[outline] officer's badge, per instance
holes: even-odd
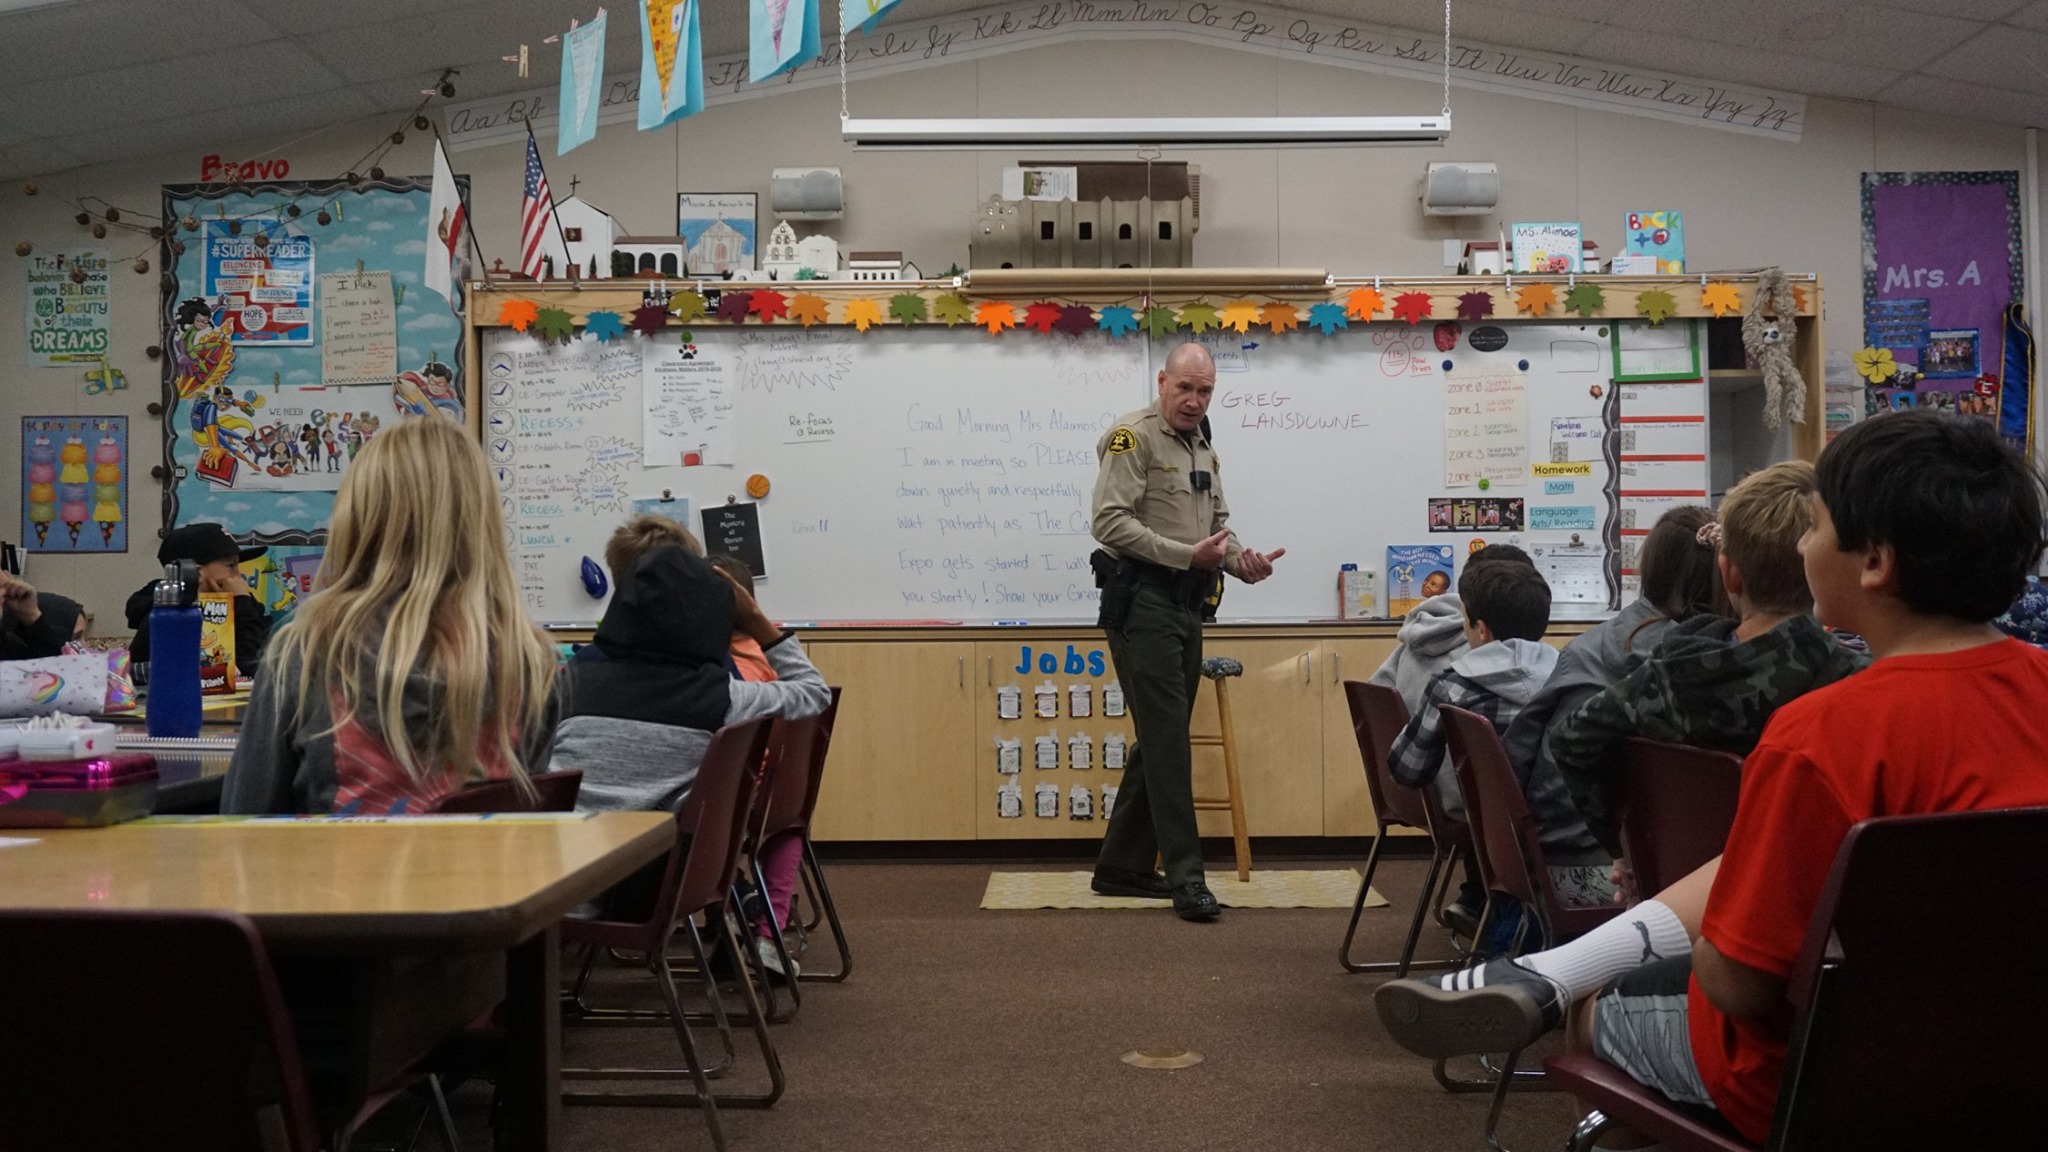
[[[1107,451],[1113,454],[1120,454],[1136,449],[1137,443],[1133,430],[1125,426],[1119,426],[1113,432],[1107,444]]]

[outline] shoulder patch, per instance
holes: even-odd
[[[1118,426],[1112,433],[1107,444],[1107,451],[1114,454],[1120,454],[1134,450],[1137,445],[1135,434],[1129,426]]]

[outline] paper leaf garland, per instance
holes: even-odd
[[[1022,322],[1025,326],[1043,334],[1049,334],[1060,315],[1060,305],[1047,301],[1040,301],[1031,304],[1026,309]]]
[[[1715,317],[1724,317],[1728,312],[1740,309],[1742,305],[1739,290],[1732,283],[1717,281],[1708,284],[1701,292],[1701,305],[1712,310]]]
[[[974,318],[975,323],[986,328],[991,335],[999,334],[1003,329],[1015,327],[1017,322],[1013,305],[1005,301],[983,301],[977,306]]]
[[[1427,293],[1419,292],[1409,292],[1396,296],[1393,310],[1394,315],[1412,325],[1429,316],[1431,311],[1431,299]]]
[[[669,302],[669,312],[674,315],[678,322],[686,324],[706,318],[709,313],[706,299],[700,293],[693,291],[679,291],[672,295]]]
[[[1358,288],[1349,293],[1345,306],[1345,312],[1349,318],[1370,322],[1376,314],[1387,307],[1384,298],[1378,288]]]
[[[1590,317],[1604,308],[1604,291],[1595,283],[1582,283],[1571,288],[1564,299],[1564,307],[1568,310],[1577,312],[1583,317]]]
[[[1249,327],[1259,321],[1259,307],[1251,300],[1238,300],[1227,304],[1221,311],[1219,319],[1222,326],[1240,333],[1248,331]]]
[[[538,318],[538,305],[529,300],[515,299],[506,301],[500,307],[498,318],[500,324],[512,327],[515,331],[524,332]]]
[[[972,303],[959,294],[947,294],[939,297],[932,303],[935,318],[946,323],[948,327],[974,321],[974,311]]]
[[[646,304],[634,310],[631,327],[642,334],[651,337],[659,333],[665,325],[669,313],[660,304]]]
[[[788,315],[788,301],[784,294],[771,290],[753,290],[748,306],[750,313],[759,316],[762,322],[766,323]]]
[[[1104,306],[1100,311],[1097,322],[1098,326],[1113,337],[1127,335],[1137,330],[1138,320],[1136,312],[1128,306]]]
[[[534,329],[544,341],[566,343],[574,337],[574,323],[570,313],[563,309],[552,307],[539,309],[534,322]]]
[[[1890,380],[1898,374],[1899,367],[1890,348],[1866,347],[1853,354],[1853,359],[1859,374],[1874,385]]]
[[[872,326],[883,321],[883,309],[880,301],[873,299],[855,299],[847,302],[844,307],[845,322],[853,324],[860,332],[864,333]]]
[[[1154,338],[1163,338],[1175,332],[1181,324],[1171,309],[1160,304],[1148,308],[1139,322],[1140,326]]]
[[[1648,318],[1652,326],[1661,325],[1665,319],[1674,314],[1677,309],[1676,300],[1670,292],[1659,290],[1649,290],[1639,294],[1636,303],[1637,314]]]
[[[1080,335],[1095,328],[1096,322],[1093,310],[1085,306],[1077,305],[1067,305],[1060,308],[1059,318],[1055,325],[1056,330],[1072,335]]]
[[[1182,307],[1179,314],[1179,322],[1197,334],[1219,326],[1220,320],[1216,308],[1205,301],[1194,301]]]
[[[743,322],[749,313],[752,293],[745,291],[726,291],[721,295],[716,312],[718,319],[736,324]]]
[[[1272,332],[1277,333],[1291,330],[1299,326],[1302,318],[1297,308],[1291,303],[1276,301],[1267,304],[1260,309],[1260,321],[1268,326]]]
[[[806,327],[826,322],[828,314],[828,305],[825,299],[814,294],[799,293],[790,298],[790,315]]]
[[[1494,314],[1494,305],[1491,293],[1486,291],[1475,291],[1460,294],[1456,313],[1461,319],[1480,320]]]
[[[903,293],[892,297],[889,302],[889,316],[906,326],[929,319],[928,307],[924,297],[915,293]]]
[[[1526,315],[1543,316],[1558,305],[1555,285],[1546,283],[1528,285],[1515,291],[1516,309]]]
[[[610,311],[598,311],[588,314],[585,323],[585,332],[602,343],[607,343],[623,335],[624,331],[623,319],[618,313]]]
[[[1311,306],[1307,318],[1308,324],[1325,335],[1329,335],[1340,329],[1348,328],[1349,321],[1344,306],[1331,302],[1322,302]]]

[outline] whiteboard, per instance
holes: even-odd
[[[771,486],[759,509],[770,575],[758,588],[766,611],[785,622],[1093,623],[1097,597],[1087,563],[1096,440],[1121,415],[1150,403],[1168,341],[892,326],[862,334],[841,328],[709,328],[644,337],[554,345],[498,328],[483,332],[484,434],[521,583],[535,619],[552,626],[589,626],[603,613],[579,575],[638,500],[667,496],[697,511],[746,496],[747,477],[765,475]],[[1335,616],[1338,565],[1380,570],[1390,544],[1452,543],[1461,557],[1475,540],[1562,544],[1572,535],[1607,553],[1608,600],[1618,594],[1617,402],[1607,324],[1509,322],[1479,326],[1364,325],[1332,334],[1206,333],[1220,368],[1210,419],[1233,526],[1247,547],[1289,549],[1270,580],[1254,587],[1228,582],[1221,619],[1300,620]],[[1512,377],[1523,423],[1491,449],[1529,463],[1484,490],[1447,484],[1447,381]],[[1518,498],[1546,524],[1593,524],[1573,531],[1429,532],[1430,497]],[[687,396],[659,383],[655,413],[644,404],[644,363],[674,364],[686,352],[707,368]],[[670,448],[686,441],[706,464],[683,467]]]

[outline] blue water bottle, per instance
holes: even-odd
[[[201,726],[200,656],[201,630],[197,565],[188,559],[165,564],[163,577],[156,587],[149,619],[151,656],[146,713],[147,731],[151,737],[197,737]]]

